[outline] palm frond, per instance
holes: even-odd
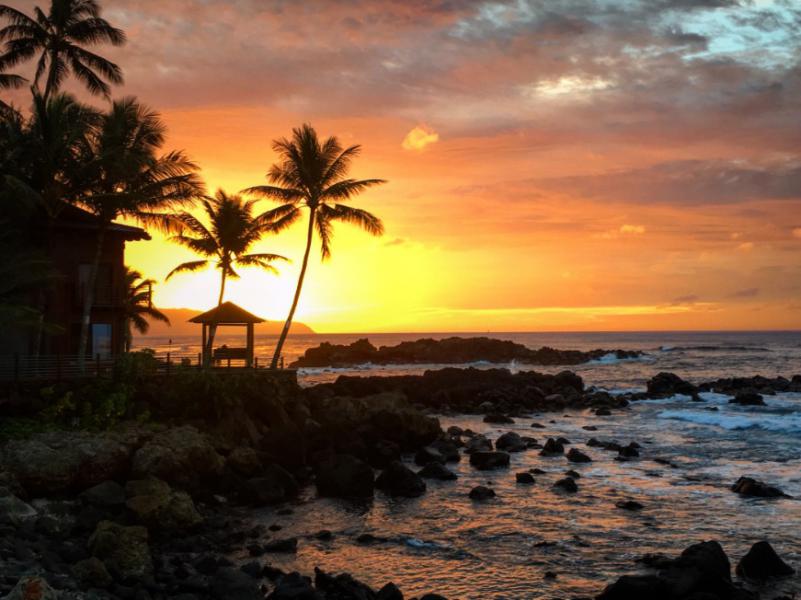
[[[208,265],[208,260],[200,260],[198,261],[192,261],[183,263],[179,265],[169,272],[165,278],[165,281],[170,279],[173,276],[179,273],[186,272],[192,272],[200,270],[204,268]]]
[[[359,226],[364,230],[372,235],[377,236],[383,235],[384,231],[384,227],[382,221],[376,216],[365,210],[340,204],[336,204],[332,208],[329,219],[348,223]]]

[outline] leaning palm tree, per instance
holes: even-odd
[[[381,179],[370,179],[358,180],[346,177],[353,158],[359,154],[361,148],[358,144],[344,149],[336,137],[330,137],[321,143],[315,130],[309,123],[294,129],[292,140],[284,138],[274,141],[273,148],[280,158],[269,170],[267,177],[271,184],[248,188],[245,192],[280,202],[280,206],[267,213],[269,218],[286,226],[300,218],[303,206],[309,210],[309,216],[305,251],[293,301],[286,321],[277,343],[271,366],[276,368],[299,301],[315,231],[321,240],[321,260],[329,259],[334,223],[338,221],[346,222],[359,226],[372,235],[382,235],[384,228],[380,219],[367,211],[338,203],[356,196],[367,188],[386,182]]]
[[[79,199],[79,204],[97,217],[99,225],[95,253],[84,296],[79,345],[79,357],[84,357],[87,347],[91,309],[94,299],[94,289],[106,231],[113,220],[124,217],[167,231],[176,231],[178,227],[171,213],[202,196],[205,188],[197,174],[198,167],[181,152],[173,151],[162,155],[158,154],[165,141],[165,127],[159,114],[130,97],[114,102],[109,112],[103,114],[91,145],[92,153],[83,170],[85,180],[91,182],[89,192]]]
[[[212,262],[220,271],[220,286],[218,298],[218,307],[223,302],[227,278],[235,279],[239,277],[233,266],[243,267],[256,266],[273,273],[278,273],[271,263],[279,260],[286,261],[286,257],[277,254],[263,253],[248,253],[249,249],[266,233],[280,229],[280,225],[262,215],[253,215],[255,201],[245,201],[238,195],[230,195],[219,189],[213,198],[204,199],[201,203],[209,223],[208,227],[192,214],[184,211],[174,217],[183,227],[184,231],[170,238],[174,242],[184,246],[196,253],[207,258],[180,264],[167,275],[166,280],[178,273],[195,271],[205,268]],[[212,326],[207,344],[209,351],[212,347],[216,328]]]
[[[37,88],[41,79],[45,76],[45,87],[43,95],[45,100],[58,90],[70,71],[92,94],[110,97],[110,86],[106,81],[120,85],[123,81],[121,69],[114,63],[85,48],[105,42],[119,47],[126,42],[126,34],[101,17],[99,4],[94,0],[52,0],[47,15],[40,7],[34,7],[34,18],[8,5],[0,5],[0,17],[8,20],[8,25],[0,30],[0,41],[5,41],[5,52],[0,58],[0,68],[14,66],[39,54],[34,81]]]
[[[155,282],[151,279],[143,279],[141,273],[129,267],[125,267],[123,309],[126,324],[125,333],[125,351],[130,353],[133,337],[133,329],[142,334],[146,334],[150,326],[148,319],[155,320],[170,324],[169,318],[152,304],[152,287]]]

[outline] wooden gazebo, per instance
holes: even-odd
[[[232,302],[224,302],[224,303],[208,311],[191,318],[190,322],[202,324],[202,365],[207,366],[224,361],[243,360],[245,367],[252,367],[254,363],[254,325],[265,320],[245,310]],[[214,349],[208,343],[210,331],[214,331],[221,326],[244,326],[246,330],[246,347],[230,347],[224,346]]]

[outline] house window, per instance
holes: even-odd
[[[105,323],[95,323],[91,325],[92,341],[92,355],[99,355],[103,358],[112,354],[112,325]]]

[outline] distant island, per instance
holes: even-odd
[[[188,322],[191,318],[204,311],[186,308],[166,308],[160,310],[170,319],[171,325],[152,320],[150,328],[145,337],[154,336],[167,336],[200,335],[200,325]],[[279,335],[284,324],[284,321],[266,321],[255,326],[255,333],[266,335]],[[291,334],[312,334],[316,333],[308,326],[299,322],[293,322],[291,328]]]

